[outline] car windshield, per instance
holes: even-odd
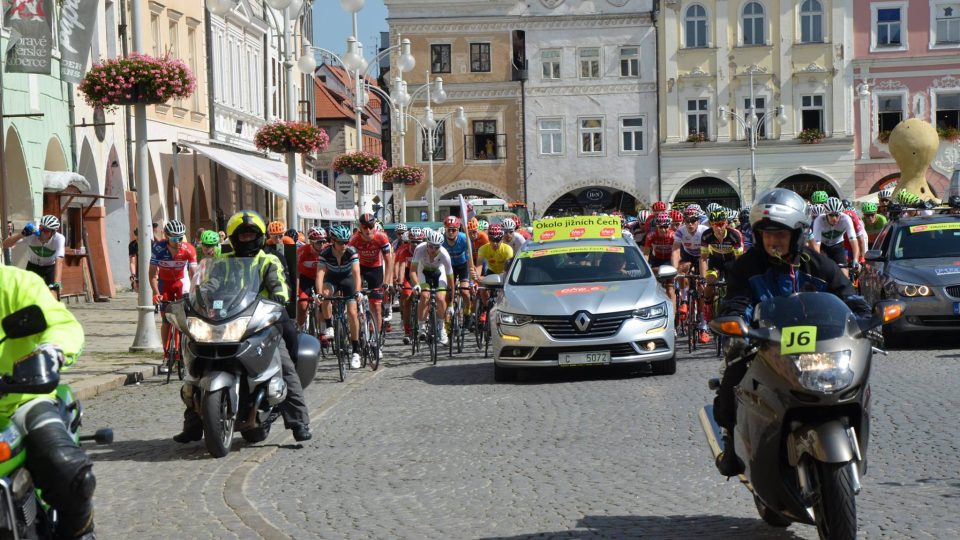
[[[897,232],[896,238],[892,245],[891,259],[917,259],[946,257],[955,258],[960,258],[960,222],[942,222],[936,223],[914,225],[901,227]]]
[[[651,272],[638,250],[615,246],[586,245],[586,246],[552,247],[521,252],[511,270],[510,283],[519,286],[638,280],[651,276]]]
[[[847,320],[854,315],[847,305],[837,296],[829,293],[815,292],[804,292],[782,297],[775,297],[760,303],[755,312],[756,325],[761,328],[774,327],[780,329],[797,326],[817,326],[817,339],[831,339],[844,335]]]
[[[251,258],[224,257],[203,260],[194,277],[194,284],[190,296],[193,310],[197,313],[204,314],[206,318],[212,321],[225,320],[243,311],[257,300],[261,287],[260,265]]]

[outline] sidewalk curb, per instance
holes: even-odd
[[[65,379],[72,389],[76,398],[82,401],[91,399],[108,391],[124,386],[138,383],[147,378],[158,374],[159,364],[138,364],[129,366],[117,371],[74,381],[70,381],[69,374]]]

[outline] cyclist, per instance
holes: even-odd
[[[410,311],[411,286],[409,277],[410,271],[409,266],[415,248],[423,241],[424,234],[421,228],[413,227],[405,234],[406,240],[399,248],[395,256],[395,282],[397,289],[401,291],[400,298],[400,306],[404,334],[403,345],[409,344],[411,339]]]
[[[903,210],[902,217],[912,217],[917,215],[917,209],[922,201],[916,194],[905,190],[902,190],[897,193],[897,202],[902,206]]]
[[[305,322],[310,299],[315,293],[316,280],[320,254],[326,246],[326,232],[321,228],[314,227],[309,230],[307,235],[308,243],[297,250],[297,268],[299,289],[298,298],[297,321],[298,327],[302,327]]]
[[[810,204],[825,204],[830,196],[825,191],[819,190],[815,191],[811,194],[810,200]]]
[[[688,274],[694,270],[699,271],[700,250],[702,235],[710,228],[700,224],[699,215],[694,210],[684,215],[684,224],[675,230],[671,258],[671,264],[682,274]],[[681,298],[686,298],[689,285],[689,281],[682,277],[679,281],[681,292]],[[677,311],[682,316],[686,314],[688,309],[686,302],[682,301]]]
[[[322,291],[323,296],[331,296],[337,291],[350,300],[347,304],[347,315],[352,352],[350,367],[357,370],[361,365],[359,351],[359,321],[357,311],[356,297],[361,289],[361,277],[358,253],[354,247],[347,245],[352,235],[350,228],[337,224],[330,228],[331,243],[319,253],[314,289]],[[334,338],[334,330],[332,322],[332,307],[330,301],[323,301],[322,310],[326,325],[325,336],[329,341]]]
[[[507,269],[515,254],[512,248],[503,241],[505,235],[501,225],[493,225],[489,230],[489,242],[480,248],[478,255],[477,263],[473,269],[473,278],[478,281],[481,276],[492,274],[503,274]]]
[[[846,198],[840,201],[844,208],[843,213],[849,216],[853,222],[857,237],[857,242],[859,243],[860,259],[858,262],[863,263],[863,256],[868,248],[868,234],[861,219],[854,208],[852,202]],[[845,238],[845,248],[849,254],[852,251],[850,247],[850,241]]]
[[[209,258],[218,258],[221,254],[221,249],[219,236],[215,231],[209,230],[205,230],[200,236],[200,251],[198,254],[198,261]]]
[[[753,244],[753,240],[752,227],[749,219],[750,207],[744,207],[739,210],[739,224],[737,228],[743,238],[744,250],[749,249]]]
[[[655,226],[646,236],[643,251],[654,273],[658,272],[659,266],[671,264],[671,257],[673,249],[674,239],[674,232],[671,226],[671,219],[668,213],[664,211],[659,213],[655,218]],[[676,301],[674,287],[668,286],[666,289],[668,295],[674,304]]]
[[[649,224],[650,212],[646,210],[640,210],[637,214],[637,220],[633,225],[633,237],[634,241],[641,250],[644,246]]]
[[[513,249],[514,253],[518,253],[525,241],[524,238],[515,232],[517,225],[515,221],[511,218],[506,218],[501,223],[504,233],[504,242],[508,244]]]
[[[188,270],[191,281],[198,263],[195,249],[190,243],[185,241],[186,227],[178,220],[172,220],[167,222],[164,228],[166,239],[156,242],[152,247],[149,278],[152,291],[154,304],[168,303],[181,297],[183,292],[183,280]],[[161,331],[163,343],[167,343],[169,324],[165,318],[161,316]],[[160,372],[165,373],[168,369],[165,363],[160,366]]]
[[[479,230],[479,224],[477,218],[472,218],[468,221],[467,228],[471,243],[471,247],[475,264],[478,259],[478,252],[480,247],[490,242],[487,232]]]
[[[421,283],[439,292],[447,288],[449,283],[454,283],[454,272],[449,253],[442,246],[444,238],[442,234],[436,231],[427,231],[426,236],[426,242],[421,244],[415,249],[410,262],[410,277],[413,288],[413,294],[421,295],[418,317],[421,327],[424,327],[429,307],[429,293],[422,290]],[[442,314],[446,312],[446,305],[443,294],[436,294],[438,318],[436,332],[442,345],[448,344],[448,339],[444,331]],[[426,334],[425,330],[420,337],[425,340]]]
[[[468,287],[470,273],[472,269],[466,234],[460,231],[461,223],[459,218],[451,215],[444,220],[444,240],[442,245],[449,255],[456,279],[455,284],[463,300],[464,318],[468,325],[472,309],[471,295]],[[449,315],[453,314],[453,296],[458,291],[449,291],[447,295]]]
[[[279,221],[273,221],[268,226],[268,237],[262,250],[266,253],[275,255],[279,260],[283,268],[287,284],[292,283],[293,276],[288,266],[286,258],[284,246],[290,245],[294,246],[298,245],[293,238],[286,235],[285,227],[283,223]]]
[[[14,246],[23,243],[29,248],[27,270],[40,276],[51,291],[54,297],[58,298],[62,282],[62,275],[65,250],[65,238],[59,231],[61,225],[59,219],[53,215],[45,215],[40,218],[39,228],[32,223],[27,223],[18,236],[11,235],[2,242],[3,249],[10,249]]]
[[[691,209],[696,211],[700,219],[701,224],[707,225],[707,212],[704,211],[699,204],[695,203],[691,203],[683,210]]]
[[[856,240],[856,232],[852,221],[848,215],[844,214],[841,201],[836,198],[829,198],[824,205],[825,214],[816,218],[813,225],[813,246],[815,251],[821,252],[839,265],[846,265],[847,259],[844,247],[844,237]],[[860,254],[859,249],[859,243],[855,240],[851,242],[852,256],[852,267],[858,267]],[[843,268],[844,275],[848,275],[848,270]]]
[[[887,223],[887,218],[883,215],[878,213],[878,204],[870,202],[865,202],[860,206],[863,213],[864,226],[868,236],[868,243],[872,244],[876,237]]]
[[[384,296],[383,291],[386,276],[393,276],[394,255],[391,249],[389,237],[383,232],[376,229],[377,225],[375,216],[370,213],[365,213],[360,216],[359,223],[359,229],[348,242],[358,253],[361,277],[371,291],[369,296],[371,311],[377,332],[381,331],[383,320],[382,300]]]
[[[398,223],[395,228],[396,239],[391,243],[391,251],[396,254],[405,241],[404,239],[405,235],[408,231],[408,226],[404,223]]]
[[[888,208],[891,203],[893,188],[888,187],[888,188],[881,189],[878,193],[878,213],[883,215],[889,218],[888,212]]]
[[[711,309],[714,292],[714,285],[725,273],[730,264],[744,252],[743,238],[737,229],[729,227],[726,212],[722,210],[715,210],[709,214],[710,229],[704,232],[701,238],[700,261],[699,265],[700,273],[706,280],[703,297],[705,303],[699,337],[701,344],[710,342],[710,336],[706,329],[708,321],[712,319]]]

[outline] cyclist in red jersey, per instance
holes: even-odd
[[[371,213],[366,213],[360,216],[359,222],[360,228],[347,243],[358,251],[361,280],[367,282],[367,288],[371,290],[370,299],[371,310],[376,328],[379,333],[383,322],[382,305],[383,293],[382,289],[386,276],[392,276],[394,260],[389,238],[384,232],[375,230],[376,224],[376,218]]]
[[[396,277],[395,282],[401,293],[399,299],[404,336],[403,341],[405,345],[409,344],[411,337],[410,318],[410,303],[412,290],[409,281],[409,265],[415,248],[423,239],[423,232],[420,228],[414,227],[404,236],[406,241],[402,242],[395,256]]]
[[[308,243],[297,249],[297,269],[299,286],[297,320],[298,327],[304,324],[309,299],[314,293],[319,254],[327,244],[325,231],[321,228],[311,228],[307,235]]]
[[[153,294],[153,304],[168,303],[181,297],[183,292],[183,281],[188,268],[191,280],[198,264],[195,248],[189,242],[185,241],[186,228],[179,220],[171,220],[164,227],[166,239],[152,244],[151,253],[149,279]],[[161,331],[163,343],[166,343],[169,330],[169,323],[161,316]],[[165,364],[161,366],[161,372],[166,368]]]
[[[852,202],[844,198],[842,201],[844,208],[843,213],[849,216],[853,222],[856,235],[860,251],[859,263],[865,262],[864,255],[868,247],[868,235],[862,220],[853,208]],[[845,248],[848,254],[852,253],[852,249],[850,243],[850,239],[845,237],[844,242]]]
[[[674,239],[674,231],[671,226],[672,220],[670,214],[664,211],[655,216],[655,227],[646,234],[643,252],[655,274],[660,266],[670,264],[673,250]],[[674,289],[672,286],[665,288],[672,302],[676,301]]]

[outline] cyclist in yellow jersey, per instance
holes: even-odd
[[[474,270],[475,274],[479,274],[480,267],[486,262],[486,270],[483,274],[501,274],[506,271],[507,265],[514,255],[514,252],[511,246],[503,242],[504,233],[498,224],[489,228],[488,235],[490,242],[481,246],[478,252],[478,258]],[[479,279],[479,275],[474,275],[475,279]]]

